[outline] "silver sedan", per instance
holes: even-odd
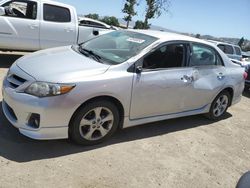
[[[207,42],[189,37],[175,34],[153,31],[128,31],[114,31],[76,46],[62,47],[40,51],[23,57],[15,62],[11,67],[3,82],[3,100],[2,104],[4,113],[9,121],[23,134],[31,138],[43,140],[48,139],[59,139],[70,138],[77,143],[87,145],[100,143],[108,138],[119,128],[125,128],[141,124],[168,119],[198,114],[204,114],[212,120],[219,120],[225,113],[230,106],[240,101],[241,95],[244,88],[244,69],[232,63],[224,53],[216,46]]]

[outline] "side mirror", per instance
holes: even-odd
[[[93,34],[94,36],[98,36],[99,35],[99,31],[97,30],[93,30]]]
[[[137,74],[141,74],[141,73],[143,70],[142,66],[137,66],[135,71]]]
[[[0,7],[0,16],[6,15],[5,14],[5,8],[4,7]]]

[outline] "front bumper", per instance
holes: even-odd
[[[67,102],[67,96],[60,96],[44,98],[40,98],[36,97],[23,93],[19,93],[14,90],[16,89],[9,88],[6,80],[4,80],[2,92],[3,94],[3,100],[2,105],[3,111],[7,119],[24,135],[31,138],[39,140],[60,139],[68,138],[68,125],[73,114],[75,109],[71,107],[69,102]],[[39,128],[34,128],[29,125],[29,119],[32,113],[40,114],[40,124]]]

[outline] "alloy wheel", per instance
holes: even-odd
[[[221,95],[217,100],[214,105],[213,109],[213,113],[215,117],[219,117],[220,116],[224,113],[228,106],[229,100],[227,95]]]
[[[112,112],[108,108],[104,107],[97,107],[88,111],[83,117],[80,123],[79,129],[80,133],[81,136],[85,139],[91,141],[93,141],[101,139],[109,133],[112,128],[114,121],[114,116]]]

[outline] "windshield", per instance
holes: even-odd
[[[119,64],[124,62],[130,58],[138,54],[142,50],[157,40],[157,38],[147,35],[135,32],[127,31],[116,31],[105,34],[81,44],[80,48],[89,51],[93,54],[97,55],[103,60],[110,64]]]

